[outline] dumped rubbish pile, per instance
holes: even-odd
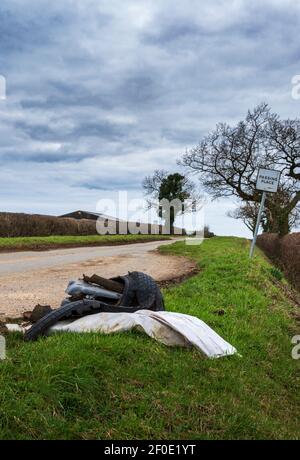
[[[50,327],[63,320],[79,318],[98,313],[131,313],[145,309],[156,311],[164,310],[164,304],[162,295],[159,288],[154,280],[150,276],[140,272],[133,272],[126,275],[111,279],[102,278],[97,275],[91,277],[83,276],[83,280],[71,281],[70,282],[65,292],[70,296],[62,301],[60,308],[46,312],[31,328],[26,331],[24,338],[27,341],[32,341],[45,334]]]
[[[216,358],[236,354],[236,349],[222,338],[206,324],[198,318],[185,314],[165,311],[163,296],[157,284],[149,275],[139,272],[132,272],[124,276],[108,279],[95,275],[89,277],[84,275],[82,280],[70,281],[66,290],[68,297],[63,300],[59,308],[53,309],[49,306],[37,305],[33,311],[24,313],[24,318],[31,323],[28,325],[6,324],[8,331],[19,331],[24,333],[24,341],[33,341],[43,336],[58,332],[74,332],[78,333],[95,332],[107,334],[137,329],[143,331],[150,337],[168,346],[195,347],[209,358]]]

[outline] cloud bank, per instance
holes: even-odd
[[[0,100],[0,183],[2,210],[58,214],[82,207],[95,211],[97,200],[118,190],[129,190],[132,196],[141,196],[141,179],[156,168],[177,170],[176,161],[185,150],[194,145],[219,121],[234,122],[243,117],[247,110],[263,100],[284,117],[298,116],[300,105],[291,96],[291,77],[300,73],[299,27],[300,23],[300,5],[297,0],[277,1],[216,0],[208,1],[187,0],[178,4],[170,0],[149,1],[145,0],[63,0],[57,3],[46,0],[2,0],[0,7],[0,74],[5,76],[7,84],[7,100]],[[223,220],[228,201],[213,205],[208,212],[215,231],[223,232],[216,227],[225,221],[226,233],[240,233],[236,223]]]

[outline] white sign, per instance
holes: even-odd
[[[267,192],[276,193],[278,189],[280,177],[280,171],[264,169],[259,169],[257,179],[256,185],[256,189],[259,190]]]

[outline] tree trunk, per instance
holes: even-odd
[[[171,216],[170,221],[170,234],[173,235],[174,235],[175,231],[174,233],[174,220]]]
[[[280,235],[280,236],[284,236],[289,233],[290,233],[289,216],[290,215],[282,214],[278,216],[275,217],[270,224],[268,230],[269,233],[276,233]]]
[[[282,216],[282,217],[279,222],[279,226],[278,231],[280,237],[287,235],[289,232],[290,234],[289,216],[289,215],[285,216]]]

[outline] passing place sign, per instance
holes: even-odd
[[[258,172],[257,180],[256,185],[257,190],[259,190],[267,192],[276,193],[278,189],[280,177],[280,171],[266,169],[260,168]]]

